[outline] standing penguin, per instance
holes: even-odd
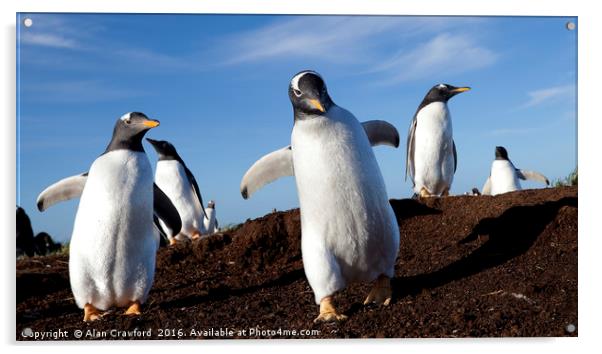
[[[219,231],[218,222],[216,218],[215,202],[212,199],[208,204],[207,208],[205,209],[206,213],[206,216],[204,220],[204,224],[206,231],[207,234],[212,234]]]
[[[294,123],[290,145],[267,155],[258,160],[245,174],[241,183],[241,195],[246,199],[260,187],[282,176],[295,176],[300,205],[302,234],[302,254],[305,273],[314,292],[316,303],[320,305],[320,313],[314,322],[343,320],[347,317],[335,309],[332,295],[352,282],[370,282],[376,280],[364,303],[375,302],[388,305],[392,294],[390,284],[399,247],[399,230],[395,215],[389,202],[383,178],[371,146],[383,144],[399,147],[399,135],[393,126],[383,121],[359,122],[352,113],[336,105],[328,94],[324,80],[315,71],[302,71],[292,78],[288,90],[294,113]]]
[[[453,136],[451,117],[447,104],[448,100],[459,93],[470,90],[470,87],[456,87],[445,84],[440,84],[431,88],[419,106],[413,118],[407,138],[406,177],[410,174],[413,184],[413,191],[422,198],[432,196],[448,196],[457,164],[457,154]]]
[[[31,222],[29,217],[23,208],[17,206],[16,211],[16,257],[26,255],[33,258],[35,251],[34,240],[34,236],[32,227]]]
[[[543,175],[537,172],[517,169],[508,158],[507,150],[501,146],[497,146],[495,149],[495,159],[492,164],[490,175],[483,187],[483,195],[495,195],[523,189],[522,188],[518,179],[527,180],[535,180],[549,185],[549,180]]]
[[[181,222],[176,209],[167,197],[153,182],[152,170],[142,145],[142,139],[148,130],[159,125],[158,121],[150,119],[142,113],[135,112],[125,114],[116,122],[111,140],[104,153],[94,161],[88,173],[64,179],[47,188],[38,198],[38,208],[42,211],[57,202],[81,196],[74,224],[70,245],[69,270],[71,287],[77,305],[84,310],[84,321],[92,321],[101,318],[101,311],[113,306],[126,307],[125,315],[140,315],[140,305],[145,302],[154,279],[155,259],[159,235],[153,224],[153,210],[174,229],[180,229]]]
[[[171,200],[177,209],[182,220],[182,226],[181,233],[169,238],[171,244],[175,244],[177,239],[181,239],[185,237],[195,239],[205,233],[204,219],[206,215],[200,190],[194,176],[177,152],[174,146],[167,141],[160,141],[147,138],[146,140],[151,144],[159,156],[156,168],[155,177],[155,182],[166,194]],[[163,221],[159,217],[159,221],[163,230],[170,231],[165,225]]]

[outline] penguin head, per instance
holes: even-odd
[[[149,138],[145,138],[153,147],[159,156],[159,160],[172,159],[178,159],[179,156],[174,146],[170,142],[166,141],[154,140]]]
[[[158,120],[149,119],[144,113],[136,112],[131,112],[125,114],[117,120],[115,124],[111,141],[107,147],[106,152],[121,149],[127,149],[135,151],[144,151],[142,147],[142,139],[148,130],[158,126],[160,124]]]
[[[215,207],[215,202],[212,200],[211,199],[208,203],[208,208],[214,209]]]
[[[496,160],[508,160],[508,155],[507,151],[504,147],[500,146],[497,146],[495,149],[495,154]]]
[[[289,95],[295,114],[295,119],[303,119],[308,116],[317,115],[321,115],[327,111],[334,103],[330,97],[327,90],[326,85],[323,79],[316,71],[306,70],[296,74],[291,80],[288,91]]]
[[[429,102],[446,102],[452,97],[460,93],[470,90],[470,87],[457,87],[447,84],[439,84],[432,87],[427,94],[424,100]]]

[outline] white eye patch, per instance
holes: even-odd
[[[309,73],[313,74],[319,77],[324,81],[320,74],[314,71],[303,71],[292,78],[291,83],[291,87],[295,90],[300,90],[299,85],[299,80],[305,75]]]
[[[125,114],[120,117],[121,120],[124,121],[130,118],[132,112],[129,112]]]
[[[439,84],[438,87],[440,89],[441,89],[448,87],[444,84]]]

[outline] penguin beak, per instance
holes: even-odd
[[[152,128],[156,127],[160,125],[160,122],[157,120],[148,119],[148,120],[143,121],[142,124],[147,127]]]
[[[325,112],[325,110],[323,106],[319,100],[317,99],[309,99],[309,104],[310,102],[311,106],[323,113]]]
[[[461,93],[467,91],[468,91],[472,88],[468,87],[459,87],[452,90],[450,90],[450,92],[456,94]]]

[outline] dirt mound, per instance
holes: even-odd
[[[155,281],[142,316],[129,318],[116,309],[94,323],[82,323],[82,310],[75,305],[69,286],[67,256],[36,257],[17,261],[17,340],[23,340],[33,333],[63,330],[67,339],[75,339],[74,332],[80,330],[84,339],[267,338],[424,337],[509,336],[577,336],[577,187],[564,187],[551,189],[521,191],[498,196],[462,196],[428,200],[423,202],[408,199],[391,201],[400,224],[401,240],[394,282],[394,298],[390,307],[362,306],[370,285],[354,284],[336,296],[336,301],[349,320],[339,324],[312,324],[319,310],[304,275],[300,249],[300,218],[298,210],[274,213],[245,223],[239,228],[194,242],[161,249],[158,254]]]

